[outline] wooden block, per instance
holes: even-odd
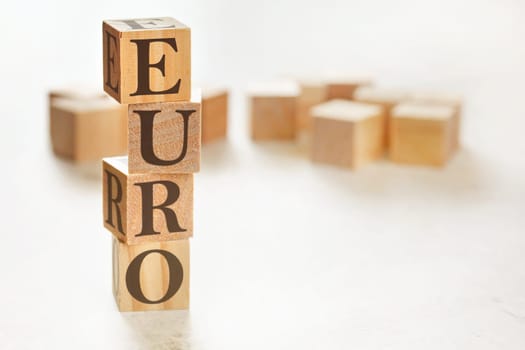
[[[456,112],[454,108],[449,106],[427,105],[422,105],[418,103],[404,103],[395,107],[392,111],[392,117],[389,131],[391,143],[390,144],[390,157],[393,162],[421,165],[443,166],[447,162],[451,155],[453,150],[451,144],[453,141],[453,119]]]
[[[367,87],[372,85],[372,80],[368,78],[364,77],[346,77],[342,76],[327,80],[327,100],[338,99],[353,99],[354,93],[358,88],[363,87]]]
[[[293,140],[295,136],[296,102],[298,94],[298,87],[295,83],[287,82],[273,82],[263,84],[250,90],[249,94],[250,98],[251,116],[251,138],[256,141],[265,140]]]
[[[107,97],[100,98],[76,99],[59,98],[50,96],[50,134],[53,151],[58,156],[78,162],[98,160],[104,157],[125,154],[127,150],[127,110]]]
[[[452,140],[451,145],[452,151],[458,150],[460,147],[460,133],[461,125],[462,103],[462,97],[458,95],[449,93],[439,92],[429,92],[419,91],[411,94],[408,102],[416,103],[426,105],[430,104],[433,105],[441,105],[453,107],[456,111],[453,117],[452,125]]]
[[[190,101],[169,102],[161,103],[132,104],[128,106],[129,152],[129,173],[161,173],[165,174],[176,173],[191,173],[198,172],[200,168],[201,138],[201,96],[199,91],[193,91]]]
[[[314,107],[311,111],[313,120],[311,158],[315,162],[331,164],[355,169],[381,157],[384,152],[384,110],[378,106],[342,100],[333,100]]]
[[[297,98],[296,123],[296,131],[299,133],[303,131],[311,129],[312,122],[310,113],[310,109],[314,106],[327,101],[328,98],[327,87],[325,83],[321,81],[300,81],[300,92]]]
[[[148,242],[187,239],[193,235],[193,174],[129,174],[127,170],[128,157],[114,157],[103,159],[103,198],[104,226],[113,233],[116,238],[130,245]]]
[[[103,48],[104,90],[119,102],[126,104],[181,101],[189,99],[191,90],[191,57],[190,28],[174,19],[168,17],[156,18],[120,20],[109,20],[103,21]]]
[[[189,308],[189,291],[190,255],[189,240],[183,240],[164,242],[152,242],[139,245],[127,245],[113,238],[113,292],[119,311],[138,311],[184,309]]]
[[[208,88],[203,90],[202,97],[202,143],[205,144],[217,140],[225,138],[227,134],[228,104],[228,91],[224,89],[218,89]]]
[[[388,135],[387,129],[388,130],[392,109],[398,104],[407,100],[410,96],[410,92],[400,89],[370,87],[358,87],[354,93],[353,100],[360,102],[379,105],[385,109],[385,134],[384,142],[387,148],[389,144]]]
[[[305,130],[310,130],[312,122],[310,118],[310,108],[318,104],[334,99],[352,99],[354,91],[359,87],[364,86],[369,86],[373,83],[370,78],[355,75],[326,73],[316,77],[302,78],[298,79],[300,87],[300,93],[297,100],[297,118],[296,125],[298,132]]]

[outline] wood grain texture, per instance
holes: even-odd
[[[147,242],[164,241],[187,239],[193,235],[193,174],[129,174],[127,170],[127,157],[115,157],[103,159],[103,213],[104,227],[113,233],[116,238],[130,245],[140,244]]]
[[[185,309],[189,308],[190,262],[190,249],[189,240],[183,240],[164,242],[155,242],[138,245],[127,245],[113,238],[113,292],[119,311],[139,311]],[[138,264],[143,257],[142,262]]]
[[[202,143],[205,144],[217,140],[226,138],[228,121],[228,104],[229,94],[227,90],[223,89],[215,89],[211,90],[203,89],[202,100]]]
[[[418,103],[406,103],[396,106],[392,111],[391,122],[389,127],[390,143],[390,158],[393,162],[418,165],[439,166],[445,165],[455,150],[453,146],[454,140],[454,117],[456,114],[456,109],[452,107],[431,105],[422,105]]]
[[[103,49],[104,89],[107,93],[121,103],[126,104],[181,101],[190,99],[191,89],[191,49],[190,28],[172,18],[155,18],[151,19],[115,20],[103,20]],[[142,61],[139,57],[139,45],[133,40],[153,39],[157,40],[149,44],[149,56]],[[146,71],[149,77],[145,83],[148,90],[156,93],[146,93],[140,89],[140,69]],[[180,78],[180,84],[176,92],[170,90],[178,84]],[[175,39],[175,45],[164,41]],[[170,91],[165,93],[158,92]]]
[[[129,143],[128,147],[129,159],[129,173],[160,173],[164,174],[179,173],[194,173],[200,171],[201,141],[201,100],[200,93],[194,92],[190,101],[138,104],[129,105],[128,120]],[[148,129],[147,124],[144,117],[153,119],[152,135]],[[159,111],[149,117],[145,111]],[[147,147],[149,151],[143,148]]]
[[[377,106],[340,100],[333,100],[312,108],[311,112],[313,120],[311,155],[312,161],[356,169],[382,156],[384,152],[384,111],[381,107]]]
[[[50,136],[53,150],[56,155],[77,162],[99,160],[105,157],[125,154],[127,150],[127,110],[107,97],[85,98],[61,98],[50,94],[50,105],[49,116]]]

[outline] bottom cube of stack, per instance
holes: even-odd
[[[113,237],[113,291],[119,311],[138,311],[184,309],[189,308],[189,239],[160,242],[155,242],[136,245],[128,245]]]

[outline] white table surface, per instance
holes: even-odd
[[[524,5],[515,1],[418,2],[414,1],[326,2],[292,1],[279,3],[232,0],[222,4],[200,0],[173,4],[169,1],[112,3],[96,1],[86,5],[56,0],[49,4],[14,5],[0,27],[6,35],[0,59],[0,91],[3,125],[0,131],[1,175],[0,348],[5,349],[256,349],[476,349],[525,349],[525,98]],[[102,227],[101,186],[98,165],[76,167],[51,155],[47,133],[46,89],[72,80],[101,82],[100,22],[103,18],[134,17],[141,15],[173,15],[193,26],[194,78],[234,85],[229,140],[203,148],[202,169],[195,179],[195,234],[191,245],[191,311],[119,314],[111,293],[111,237]],[[252,144],[248,138],[244,97],[241,89],[252,77],[265,78],[282,73],[347,67],[375,72],[379,83],[389,86],[438,88],[465,94],[463,149],[444,170],[395,165],[383,160],[356,172],[312,164],[293,144]],[[64,32],[65,25],[76,29]]]

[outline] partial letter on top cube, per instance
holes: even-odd
[[[161,102],[171,102],[189,99],[191,88],[191,55],[190,28],[174,19],[168,17],[158,18],[120,20],[107,20],[103,22],[103,46],[104,90],[122,104]]]

